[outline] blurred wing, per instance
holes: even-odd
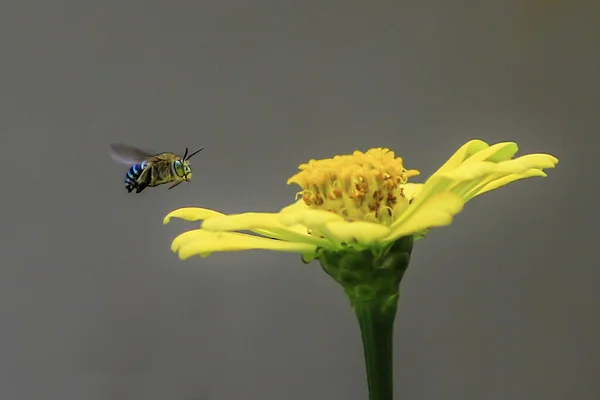
[[[137,164],[149,159],[153,157],[153,155],[147,152],[131,146],[123,144],[113,143],[115,144],[111,144],[111,157],[118,162],[129,165]]]

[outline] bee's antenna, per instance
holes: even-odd
[[[187,157],[187,161],[188,160],[193,156],[198,153],[205,148],[203,147],[201,147],[201,148],[197,150]],[[186,149],[186,156],[187,154],[187,147]],[[184,160],[186,159],[184,156]]]
[[[182,159],[185,161],[186,159],[186,155],[187,157],[188,151],[189,151],[187,147],[186,146],[186,150],[184,155]]]

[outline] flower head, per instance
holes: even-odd
[[[301,253],[306,262],[317,257],[320,250],[337,251],[350,248],[359,251],[367,249],[382,250],[401,237],[412,236],[420,239],[428,229],[450,224],[454,216],[462,210],[464,203],[476,196],[520,179],[536,176],[547,176],[542,170],[554,167],[558,161],[555,157],[545,154],[531,154],[512,159],[518,148],[514,142],[500,143],[491,146],[480,140],[472,140],[464,145],[437,171],[423,183],[409,183],[409,178],[419,175],[418,171],[405,168],[402,159],[388,149],[381,148],[320,160],[313,160],[299,166],[300,172],[290,178],[287,184],[297,184],[302,189],[299,193],[301,199],[275,213],[247,213],[228,215],[204,208],[182,208],[169,213],[163,222],[167,224],[172,217],[193,221],[203,221],[201,227],[182,234],[173,241],[172,248],[183,260],[197,254],[204,257],[214,252],[265,249]]]
[[[410,261],[414,240],[422,237],[428,229],[450,224],[454,216],[462,210],[464,203],[479,195],[519,179],[536,176],[546,176],[542,169],[553,168],[558,161],[555,157],[543,154],[532,154],[513,159],[518,147],[513,143],[501,143],[490,146],[479,139],[465,144],[437,171],[422,184],[407,182],[419,172],[406,169],[401,158],[388,149],[378,148],[323,160],[313,160],[299,166],[300,172],[290,178],[287,184],[298,184],[301,199],[275,213],[248,213],[228,215],[204,208],[185,208],[173,211],[165,217],[164,224],[174,217],[192,221],[203,221],[202,226],[182,234],[173,241],[172,248],[183,259],[196,255],[205,257],[214,252],[265,249],[301,253],[305,262],[317,259],[326,273],[342,286],[355,312],[360,326],[366,364],[369,399],[387,399],[393,397],[392,349],[393,327],[398,303],[400,283]]]

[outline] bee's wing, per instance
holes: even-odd
[[[135,147],[123,144],[117,143],[112,143],[111,146],[111,151],[110,153],[112,158],[121,163],[129,165],[137,164],[149,159],[154,156],[151,153],[141,150]]]

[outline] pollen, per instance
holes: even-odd
[[[365,221],[381,223],[387,225],[391,224],[396,218],[409,205],[409,200],[404,196],[403,187],[410,177],[419,175],[419,171],[404,169],[402,157],[396,157],[394,152],[386,148],[373,148],[364,153],[356,150],[352,155],[338,155],[330,159],[312,160],[299,166],[300,172],[290,178],[288,184],[294,183],[300,186],[301,190],[298,194],[307,206],[336,213],[349,221]]]

